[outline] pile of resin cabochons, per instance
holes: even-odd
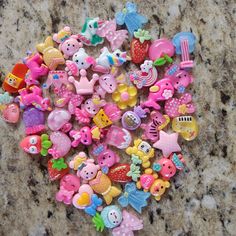
[[[152,39],[148,31],[142,29],[148,20],[138,12],[134,3],[128,2],[122,12],[116,13],[114,20],[103,20],[96,18],[87,18],[80,34],[72,33],[70,27],[66,26],[52,37],[48,36],[43,43],[37,44],[35,53],[28,52],[22,63],[17,63],[4,80],[3,85],[4,93],[0,95],[0,105],[2,117],[8,123],[18,123],[22,111],[22,118],[25,128],[26,137],[21,141],[20,146],[25,152],[32,154],[40,154],[44,157],[48,156],[48,174],[51,181],[60,180],[59,190],[56,194],[56,200],[68,205],[72,204],[77,208],[82,210],[92,217],[92,221],[98,231],[103,231],[105,227],[112,229],[112,235],[133,235],[133,231],[143,229],[143,222],[137,216],[127,211],[125,207],[130,206],[139,213],[148,205],[148,199],[152,197],[159,201],[166,190],[170,185],[170,180],[178,171],[183,170],[185,163],[178,141],[178,136],[188,141],[193,140],[197,136],[198,130],[196,120],[190,114],[194,113],[195,107],[192,103],[192,95],[185,90],[193,81],[190,71],[194,64],[189,55],[194,51],[196,41],[195,36],[190,32],[179,32],[170,40],[165,38],[157,39]],[[103,47],[100,55],[97,59],[86,53],[86,47],[95,46],[105,41],[110,44],[110,48]],[[120,70],[127,61],[137,64],[140,69],[124,74]],[[130,53],[119,50],[123,42],[130,39]],[[125,164],[121,156],[117,153],[117,149],[123,150],[130,158],[129,162]],[[72,147],[77,150],[77,154],[71,159],[66,157]],[[178,65],[173,63],[174,54],[181,55],[181,61]],[[53,93],[53,100],[43,95],[43,91],[49,90]],[[138,104],[140,90],[147,96]],[[89,146],[89,153],[79,151],[85,146]],[[136,129],[140,129],[141,137],[135,137]],[[159,72],[164,71],[164,78],[159,78]],[[118,204],[112,205],[113,198],[117,198]],[[123,192],[120,185],[124,185]]]

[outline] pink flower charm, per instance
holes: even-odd
[[[191,94],[187,93],[185,93],[185,94],[178,99],[179,98],[172,98],[166,101],[165,104],[165,111],[168,116],[172,117],[176,117],[182,115],[193,113],[195,112],[195,106],[191,103],[192,98]]]

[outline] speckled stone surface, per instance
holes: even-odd
[[[235,74],[236,66],[236,46],[235,39],[236,9],[234,0],[188,0],[170,0],[148,1],[136,1],[142,13],[151,20],[147,26],[154,37],[171,37],[178,31],[193,31],[198,40],[195,56],[196,66],[193,73],[196,78],[191,90],[197,105],[197,111],[196,115],[199,122],[200,130],[199,138],[189,143],[183,142],[183,152],[186,157],[187,166],[186,170],[177,176],[168,192],[159,203],[152,200],[141,216],[144,221],[144,229],[136,234],[144,236],[159,235],[212,235],[216,236],[227,235],[236,235],[236,174],[235,158],[236,154],[236,113],[235,109],[236,101],[236,78]],[[51,235],[56,236],[73,235],[109,235],[108,230],[102,234],[96,233],[90,222],[90,217],[75,208],[56,203],[54,199],[58,184],[49,182],[44,161],[37,158],[30,158],[19,149],[18,144],[24,134],[22,125],[8,125],[0,120],[0,236],[36,236]],[[0,69],[6,74],[13,64],[22,58],[27,49],[34,49],[36,42],[42,42],[47,35],[57,31],[63,26],[68,24],[76,31],[80,30],[85,16],[98,16],[102,18],[112,18],[117,10],[122,8],[124,1],[64,1],[56,0],[52,1],[22,0],[0,0]]]

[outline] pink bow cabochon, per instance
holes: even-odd
[[[176,117],[180,115],[194,113],[195,111],[195,106],[191,103],[190,102],[192,101],[192,97],[191,94],[187,93],[185,93],[185,94],[178,99],[179,98],[172,98],[168,99],[165,103],[165,111],[168,116],[174,118],[172,117]]]
[[[110,43],[113,51],[117,49],[123,44],[124,40],[128,38],[128,31],[126,30],[120,30],[116,31],[116,23],[115,19],[110,21],[105,21],[98,29],[96,33],[98,35],[101,37],[106,37],[106,38]]]
[[[124,209],[122,213],[123,217],[123,220],[121,224],[112,231],[112,235],[115,236],[125,235],[126,236],[132,236],[134,235],[133,231],[138,230],[144,229],[143,228],[143,221],[136,217],[135,215],[131,214],[125,210]]]

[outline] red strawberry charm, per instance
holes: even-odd
[[[48,162],[48,169],[49,179],[52,181],[58,180],[60,179],[69,172],[69,169],[68,165],[64,162],[64,158],[59,158],[61,159],[50,159]]]
[[[131,42],[131,48],[130,50],[132,63],[139,64],[143,63],[148,53],[149,47],[151,43],[151,36],[148,31],[143,30],[139,29],[138,31],[134,32],[134,37]]]
[[[130,164],[124,163],[118,163],[120,164],[115,164],[115,165],[109,168],[108,176],[113,182],[124,183],[132,181],[132,177],[128,176],[127,175],[130,170]]]

